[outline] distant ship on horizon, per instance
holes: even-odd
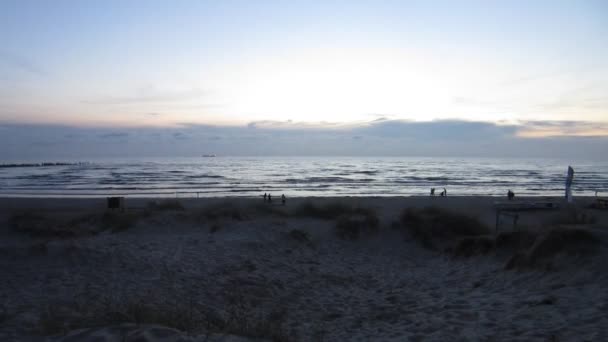
[[[207,158],[212,157],[216,157],[216,154],[204,154],[201,156]]]

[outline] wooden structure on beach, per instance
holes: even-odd
[[[513,223],[513,227],[517,227],[517,223],[519,219],[519,212],[523,211],[546,210],[554,210],[559,208],[559,205],[557,203],[549,201],[529,201],[525,202],[495,202],[494,206],[496,213],[496,224],[495,229],[497,233],[498,231],[501,217],[507,217],[511,219]]]

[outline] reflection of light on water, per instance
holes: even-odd
[[[289,196],[374,196],[428,195],[430,187],[441,188],[446,187],[451,195],[505,195],[509,188],[519,195],[550,195],[559,196],[563,194],[565,177],[564,168],[573,163],[577,173],[573,186],[575,196],[584,195],[593,196],[595,191],[608,192],[608,162],[595,162],[575,163],[551,159],[430,158],[360,158],[300,157],[280,158],[276,157],[248,158],[225,157],[213,158],[213,162],[199,158],[173,158],[138,161],[111,160],[76,166],[9,168],[0,172],[0,196],[59,196],[101,197],[111,194],[135,197],[196,197],[231,196],[255,197],[268,191],[279,197],[283,193]]]

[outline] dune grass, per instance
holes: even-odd
[[[9,225],[14,231],[26,234],[32,237],[53,238],[70,238],[88,235],[95,234],[103,230],[98,224],[98,216],[91,214],[86,214],[74,217],[70,217],[62,216],[51,213],[42,213],[31,210],[27,210],[16,213],[9,218]]]
[[[148,213],[144,212],[133,212],[129,211],[125,212],[115,211],[107,211],[102,214],[100,222],[103,230],[110,230],[113,232],[119,232],[127,230],[134,227],[138,222],[139,220],[148,215]]]
[[[334,219],[346,214],[350,214],[353,212],[353,208],[345,204],[338,202],[333,202],[323,206],[319,206],[314,204],[310,201],[306,201],[296,207],[292,214],[298,217],[309,217],[329,220]]]
[[[24,211],[15,214],[9,218],[9,224],[12,229],[17,232],[27,234],[32,237],[41,238],[72,238],[96,234],[108,230],[115,232],[123,231],[135,226],[139,220],[150,215],[147,211],[136,212],[130,211],[125,212],[119,211],[106,211],[102,213],[90,213],[79,215],[75,217],[50,213],[38,213],[34,211]]]
[[[85,297],[70,303],[47,303],[42,311],[35,328],[37,333],[48,336],[55,335],[63,335],[70,331],[85,328],[111,326],[128,323],[139,325],[157,325],[177,330],[190,335],[231,335],[280,342],[289,342],[296,341],[295,335],[288,332],[285,324],[286,310],[280,306],[268,311],[260,311],[242,295],[236,296],[220,311],[203,305],[192,296],[178,296],[169,293],[161,296],[157,294],[129,295],[125,293],[115,294],[89,294]]]
[[[557,227],[543,233],[538,234],[533,244],[528,248],[514,254],[509,260],[505,266],[506,269],[514,269],[537,268],[552,269],[559,268],[565,265],[559,265],[555,264],[556,260],[559,255],[569,258],[583,257],[595,254],[598,250],[600,243],[600,239],[590,231],[583,228],[565,228]]]
[[[288,234],[290,238],[291,239],[295,241],[303,243],[310,244],[311,242],[310,234],[308,232],[298,229],[291,229]]]
[[[490,230],[476,218],[435,207],[428,207],[423,209],[407,208],[402,212],[400,219],[401,227],[406,231],[415,239],[421,242],[425,247],[433,249],[438,248],[438,245],[451,241],[455,241],[459,238],[479,236],[489,234]]]
[[[215,221],[223,218],[227,218],[240,221],[248,218],[243,209],[237,205],[228,201],[223,202],[209,205],[202,208],[197,208],[192,211],[192,215],[195,220],[202,221]]]
[[[181,211],[185,210],[184,206],[181,203],[181,202],[175,199],[164,199],[166,200],[157,201],[153,201],[148,203],[147,208],[152,211]]]
[[[561,211],[548,222],[548,225],[552,226],[559,225],[578,225],[593,224],[597,222],[597,218],[593,215],[589,211],[582,208],[574,207],[568,207]]]
[[[338,237],[349,240],[358,240],[363,233],[374,233],[378,231],[380,221],[375,211],[367,208],[354,208],[350,213],[342,215],[337,220],[335,226],[335,230]]]

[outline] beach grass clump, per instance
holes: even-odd
[[[6,304],[0,304],[0,324],[9,319],[9,315],[8,310],[5,305]]]
[[[221,226],[218,222],[213,222],[209,227],[209,233],[213,234],[221,230],[222,227]]]
[[[142,218],[147,214],[144,212],[140,213],[136,212],[126,211],[106,211],[101,217],[100,224],[103,230],[110,230],[113,232],[118,232],[125,231],[135,226],[141,218]]]
[[[94,214],[89,214],[78,216],[74,218],[67,216],[44,214],[30,210],[16,213],[9,218],[9,224],[14,231],[27,234],[32,237],[55,238],[70,238],[98,233],[101,229],[96,224],[97,219]]]
[[[549,223],[551,225],[576,225],[593,224],[597,222],[597,218],[588,211],[584,209],[572,206],[560,211]]]
[[[485,255],[495,250],[496,246],[495,240],[492,236],[484,236],[466,237],[459,240],[455,246],[452,251],[454,255],[458,256],[469,257],[477,255]]]
[[[14,231],[22,233],[26,233],[35,236],[45,236],[52,232],[54,223],[50,218],[37,212],[28,211],[24,211],[12,215],[9,219],[9,224]]]
[[[116,294],[102,294],[90,293],[74,302],[48,303],[41,311],[36,327],[36,333],[48,336],[67,333],[77,329],[112,326],[119,330],[126,332],[130,329],[152,325],[154,329],[163,329],[167,335],[174,334],[175,338],[186,333],[192,335],[205,334],[209,337],[233,335],[255,339],[292,342],[296,340],[288,333],[285,325],[287,312],[281,307],[267,311],[259,310],[246,295],[238,296],[238,299],[228,303],[220,310],[203,305],[192,295],[179,296],[174,293],[164,295],[154,294],[133,295],[123,292]],[[72,338],[78,341],[89,336],[77,332]]]
[[[193,303],[185,303],[179,306],[168,303],[156,303],[148,298],[144,300],[140,298],[135,300],[127,301],[122,310],[123,317],[116,323],[121,323],[120,320],[139,325],[144,324],[151,324],[158,325],[183,331],[191,331],[195,330],[197,326],[204,319],[199,309],[195,307]]]
[[[565,260],[592,255],[597,253],[600,242],[600,238],[590,231],[582,228],[561,228],[557,227],[537,236],[534,243],[526,250],[515,253],[506,264],[505,269],[524,268],[538,268],[551,269],[564,265],[558,265],[554,264],[557,256],[566,256]]]
[[[466,215],[453,212],[445,209],[434,207],[428,207],[420,209],[412,208],[407,208],[402,212],[400,220],[402,228],[406,230],[415,239],[419,240],[425,247],[435,249],[440,242],[447,242],[451,240],[455,241],[461,238],[485,235],[489,233],[489,229],[476,218]]]
[[[527,230],[520,230],[516,231],[507,231],[499,233],[496,237],[495,242],[497,250],[504,250],[509,252],[514,251],[526,250],[532,246],[535,242],[538,235],[538,233],[533,231]]]
[[[47,306],[41,313],[38,319],[37,326],[38,333],[45,335],[49,335],[64,334],[73,328],[69,323],[70,319],[63,313],[59,311],[57,306]]]
[[[185,210],[184,206],[181,203],[181,202],[175,199],[165,199],[165,200],[149,202],[147,206],[149,210],[154,211],[181,211]]]
[[[288,216],[288,212],[284,208],[283,206],[275,205],[268,203],[257,203],[253,205],[248,209],[253,213],[258,214],[264,216],[273,216],[284,217]]]
[[[364,233],[372,233],[377,232],[379,225],[379,219],[376,212],[374,210],[366,208],[355,208],[348,214],[340,216],[337,220],[335,226],[335,230],[338,237],[348,240],[357,240]]]
[[[311,242],[310,234],[307,232],[300,229],[291,229],[288,234],[290,238],[291,239],[298,242],[303,243],[310,244]]]
[[[314,205],[310,200],[301,204],[296,207],[293,213],[295,216],[304,217],[309,217],[329,220],[334,219],[346,214],[349,214],[354,210],[349,206],[339,202],[333,202],[323,206]]]
[[[212,204],[207,206],[193,211],[195,220],[204,221],[214,221],[225,218],[241,221],[241,220],[245,220],[247,216],[242,208],[235,204],[231,202],[220,202],[222,203]]]

